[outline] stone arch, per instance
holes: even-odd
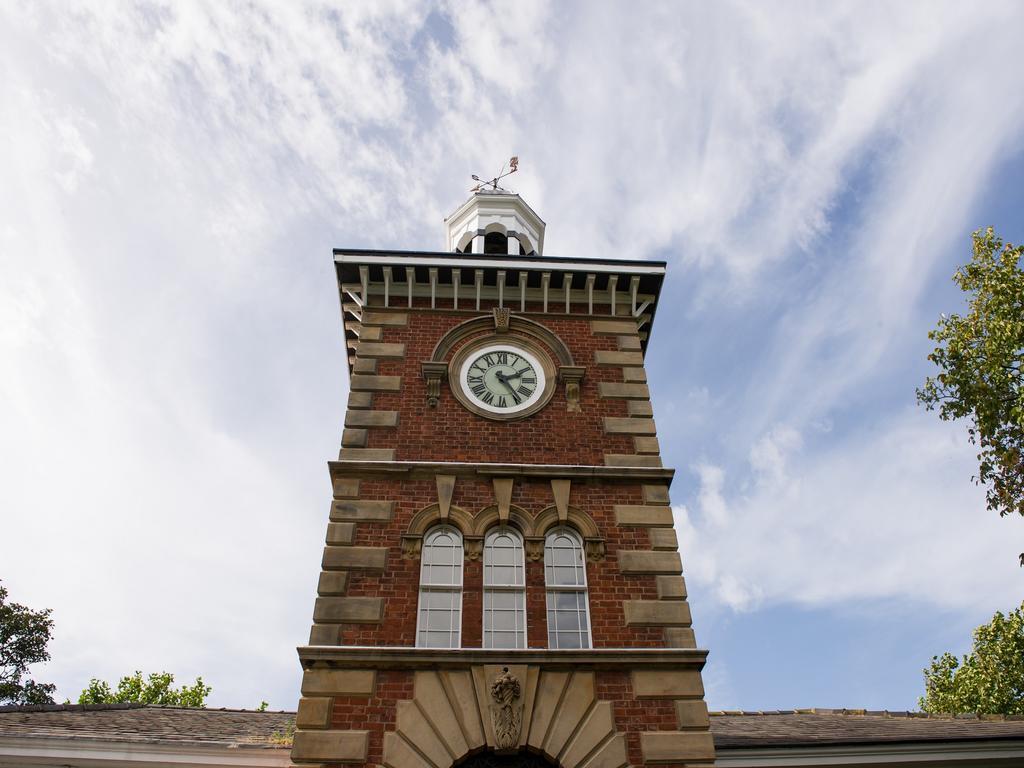
[[[567,507],[567,515],[564,520],[559,517],[557,506],[552,505],[540,511],[533,520],[534,534],[538,536],[544,536],[550,529],[559,525],[567,525],[575,530],[585,539],[602,539],[600,529],[589,514],[571,505]]]
[[[603,768],[625,768],[628,764],[625,737],[616,731],[611,701],[597,700],[594,672],[578,670],[543,670],[534,665],[503,665],[484,665],[460,669],[421,670],[414,673],[413,699],[398,702],[395,729],[384,734],[383,764],[388,768],[444,768],[473,765],[474,755],[499,751],[510,754],[531,752],[562,768],[581,768],[588,765],[599,765]],[[512,733],[492,697],[492,685],[506,673],[519,683],[519,694],[512,702]]]
[[[438,503],[432,503],[416,513],[411,520],[407,529],[407,535],[422,535],[433,525],[446,523],[458,529],[464,536],[473,534],[473,515],[459,507],[451,504],[447,519],[442,518],[440,514],[440,507]]]
[[[534,541],[532,555],[532,559],[537,560],[543,556],[544,538],[548,531],[560,525],[565,525],[576,530],[582,538],[588,561],[595,562],[603,560],[606,554],[605,540],[602,536],[599,528],[592,518],[585,512],[576,507],[568,506],[566,519],[559,518],[557,506],[551,506],[542,510],[534,519]]]
[[[479,511],[472,519],[472,530],[469,535],[483,537],[491,528],[506,524],[517,529],[525,539],[534,536],[534,523],[533,519],[526,510],[515,505],[510,505],[508,520],[503,522],[500,518],[498,505],[490,505]]]
[[[494,332],[494,317],[489,314],[459,323],[442,336],[435,346],[430,358],[430,362],[444,362],[459,343],[468,338],[481,334]],[[541,342],[554,353],[560,366],[574,366],[573,357],[568,347],[559,336],[542,324],[513,314],[509,320],[509,332],[518,333]]]
[[[447,519],[441,517],[439,504],[433,503],[423,508],[414,515],[406,531],[401,537],[402,557],[408,559],[415,559],[419,557],[421,551],[423,537],[430,528],[436,525],[446,524],[455,528],[462,534],[463,544],[466,549],[467,557],[471,556],[472,545],[473,516],[461,508],[454,505],[450,506]]]

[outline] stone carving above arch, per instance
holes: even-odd
[[[511,315],[509,319],[509,332],[521,334],[541,342],[551,350],[558,360],[559,366],[576,367],[570,350],[562,339],[541,323],[516,315]],[[436,344],[428,362],[445,362],[453,350],[463,340],[476,335],[493,332],[495,323],[493,314],[467,320],[450,329]]]
[[[450,504],[447,517],[442,517],[439,503],[435,503],[425,507],[415,514],[411,521],[407,530],[401,537],[402,559],[418,559],[421,551],[423,537],[430,528],[436,525],[449,525],[457,529],[463,536],[464,548],[468,558],[470,547],[467,538],[472,535],[473,523],[473,515],[460,508]]]
[[[416,671],[412,699],[398,703],[395,730],[384,734],[383,763],[388,768],[448,768],[479,752],[512,754],[535,753],[563,768],[582,768],[587,765],[599,765],[605,768],[625,768],[628,764],[625,737],[615,729],[612,702],[597,700],[594,672],[540,669],[534,665],[482,665],[462,670]],[[502,748],[496,733],[491,685],[507,673],[520,683],[520,696],[511,698],[519,724],[517,739]],[[515,761],[496,765],[516,765]]]
[[[523,535],[526,558],[534,562],[543,559],[544,535],[553,527],[564,525],[574,528],[583,538],[588,561],[593,562],[603,560],[606,554],[605,541],[598,526],[587,513],[574,506],[568,507],[567,519],[560,521],[557,507],[553,505],[545,508],[535,517],[522,507],[510,504],[507,523],[502,522],[499,506],[493,503],[474,514],[454,505],[450,506],[447,518],[442,518],[439,504],[435,503],[425,507],[414,515],[407,530],[401,537],[403,559],[419,559],[423,536],[432,526],[444,524],[454,526],[462,535],[466,560],[475,561],[481,556],[484,536],[490,529],[506,524],[515,528]]]
[[[483,508],[473,518],[473,527],[470,535],[482,537],[492,528],[502,525],[498,504],[494,504]],[[523,535],[524,539],[533,536],[534,523],[533,519],[525,509],[512,504],[509,508],[509,515],[507,524],[515,528]]]
[[[540,541],[543,549],[543,537],[553,528],[563,525],[573,528],[582,536],[588,562],[595,562],[603,560],[606,554],[605,542],[597,525],[587,513],[571,505],[567,509],[567,520],[560,520],[557,506],[551,506],[544,509],[534,518],[534,534]]]

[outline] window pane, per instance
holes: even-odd
[[[462,580],[463,550],[461,536],[454,528],[442,527],[429,531],[424,540],[421,555],[421,585],[448,586],[461,586]]]
[[[585,590],[563,591],[548,590],[547,595],[547,614],[548,644],[550,648],[590,648],[589,628],[587,614],[587,598]]]
[[[574,534],[565,529],[559,529],[548,534],[545,544],[545,579],[548,586],[585,586],[585,559],[581,540]]]
[[[484,590],[484,647],[493,648],[525,648],[525,594],[521,591],[498,592],[490,590]]]

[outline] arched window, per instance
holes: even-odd
[[[546,534],[544,555],[547,610],[548,648],[590,648],[591,643],[584,548],[579,535],[569,528],[557,528]]]
[[[463,544],[460,532],[449,526],[440,526],[432,529],[425,535],[422,546],[417,635],[416,647],[443,648],[458,648],[461,644],[461,614],[463,571]]]
[[[484,648],[526,648],[524,547],[522,537],[517,531],[509,527],[500,527],[490,531],[485,538],[484,551],[483,638]]]

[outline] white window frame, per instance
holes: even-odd
[[[515,615],[519,615],[521,605],[522,627],[516,626],[514,630],[521,644],[511,647],[526,649],[528,645],[526,605],[526,577],[524,541],[521,532],[510,526],[499,526],[488,531],[485,537],[483,556],[482,642],[483,648],[504,648],[492,644],[493,630],[488,631],[487,625],[488,613],[488,595],[497,593],[518,595],[518,600],[514,610]],[[492,561],[495,539],[507,535],[516,540],[512,550],[518,553],[518,561],[512,565],[521,576],[521,584],[489,584],[491,571],[494,566]]]
[[[461,630],[463,617],[462,600],[464,577],[465,547],[461,532],[452,526],[442,525],[431,528],[424,536],[421,551],[421,560],[419,593],[417,609],[416,647],[427,648],[461,648]],[[457,613],[454,635],[454,644],[441,646],[426,644],[425,636],[431,631],[429,625],[423,627],[424,615],[424,595],[433,593],[446,593],[454,596],[453,607],[448,613]],[[429,572],[428,567],[437,564],[430,561],[433,550],[433,541],[442,534],[454,536],[458,542],[460,553],[455,571],[457,575],[457,582],[447,583],[431,583],[428,578]],[[448,631],[450,637],[454,632]]]
[[[555,610],[551,604],[556,594],[572,593],[582,596],[583,614],[581,626],[585,624],[585,633],[580,632],[587,643],[580,648],[588,649],[593,647],[586,567],[587,563],[584,543],[578,532],[568,527],[557,527],[546,532],[544,546],[544,565],[546,600],[546,618],[549,648],[554,649],[560,648],[557,644],[558,633],[552,625],[553,614]],[[552,540],[557,536],[564,536],[573,540],[573,548],[579,555],[579,570],[582,575],[582,583],[567,585],[552,584],[549,577],[550,569],[554,567],[549,558]]]

